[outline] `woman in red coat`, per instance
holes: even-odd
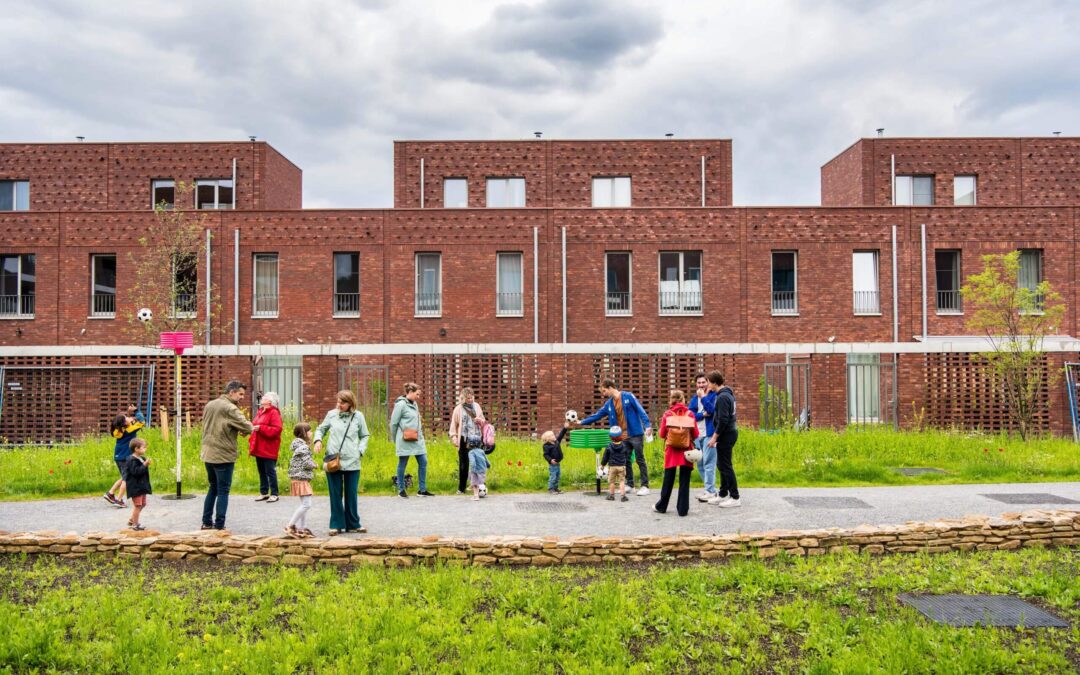
[[[256,458],[260,484],[260,495],[255,501],[277,502],[279,497],[276,467],[281,442],[282,420],[279,409],[280,399],[276,393],[268,392],[261,399],[258,411],[252,422],[253,430],[249,438],[249,454]]]
[[[669,399],[670,408],[662,415],[658,434],[665,440],[664,474],[660,499],[654,506],[655,511],[661,513],[666,512],[674,483],[676,471],[678,471],[679,489],[676,505],[678,516],[686,516],[689,508],[690,481],[694,464],[685,458],[685,452],[694,447],[693,440],[699,435],[695,418],[685,404],[685,394],[680,390],[671,391]]]

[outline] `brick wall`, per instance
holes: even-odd
[[[841,206],[856,206],[873,203],[866,201],[864,190],[864,171],[868,164],[866,156],[870,148],[861,139],[821,167],[821,204],[826,207]]]

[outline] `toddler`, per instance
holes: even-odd
[[[486,484],[486,474],[491,465],[482,447],[478,447],[470,450],[468,454],[469,470],[469,481],[473,491],[473,501],[478,501],[481,497],[481,487]]]
[[[311,486],[316,465],[313,459],[309,446],[311,438],[311,426],[304,422],[300,422],[295,425],[293,432],[295,437],[291,445],[292,455],[287,472],[291,482],[290,495],[300,497],[300,503],[285,528],[285,533],[294,538],[314,537],[314,533],[306,527],[306,516],[311,506],[313,492]]]
[[[131,456],[130,444],[145,423],[145,419],[134,405],[129,405],[126,412],[118,415],[114,419],[111,426],[111,432],[116,441],[114,447],[114,460],[121,476],[104,495],[104,499],[112,505],[122,508],[126,507],[124,496],[126,489],[124,471],[127,460]]]
[[[549,470],[548,490],[549,494],[562,494],[559,485],[561,477],[561,462],[563,458],[561,443],[570,425],[569,422],[565,422],[563,428],[557,436],[550,430],[543,433],[541,437],[543,444],[543,454]]]
[[[130,441],[130,454],[127,460],[123,471],[126,481],[127,493],[134,505],[134,509],[128,524],[132,530],[141,531],[145,529],[139,522],[141,513],[146,504],[148,494],[153,494],[149,474],[149,466],[152,460],[146,456],[147,442],[140,438],[135,438]]]
[[[618,485],[622,503],[628,501],[626,494],[626,467],[629,461],[632,448],[629,442],[622,440],[622,428],[616,425],[610,428],[609,433],[611,441],[605,449],[600,464],[608,467],[609,494],[607,500],[614,501],[616,485]]]

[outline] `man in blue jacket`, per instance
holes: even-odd
[[[715,446],[710,447],[707,442],[714,432],[713,420],[718,386],[710,382],[704,373],[699,373],[696,379],[696,394],[690,401],[688,407],[697,420],[698,435],[694,442],[696,448],[702,452],[702,459],[696,464],[704,484],[704,491],[696,496],[699,502],[706,502],[717,495],[716,481],[717,451]]]
[[[647,413],[633,394],[629,392],[620,392],[613,380],[607,379],[602,382],[600,392],[609,399],[598,411],[582,420],[580,425],[589,425],[606,418],[608,426],[619,426],[623,431],[623,438],[631,445],[641,476],[642,487],[635,493],[640,497],[650,494],[648,471],[643,449],[645,433],[651,433],[651,425]],[[627,488],[634,488],[633,470],[634,459],[627,461]]]

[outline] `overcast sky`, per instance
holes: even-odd
[[[548,138],[662,138],[666,131],[682,138],[733,138],[735,204],[819,204],[819,166],[860,137],[873,135],[877,126],[894,136],[1080,135],[1080,2],[858,2],[558,0],[372,0],[128,1],[86,2],[0,0],[0,141],[68,141],[81,134],[89,141],[182,140],[245,140],[250,133],[268,141],[303,169],[306,207],[386,207],[392,205],[392,140],[529,138],[538,129]]]

